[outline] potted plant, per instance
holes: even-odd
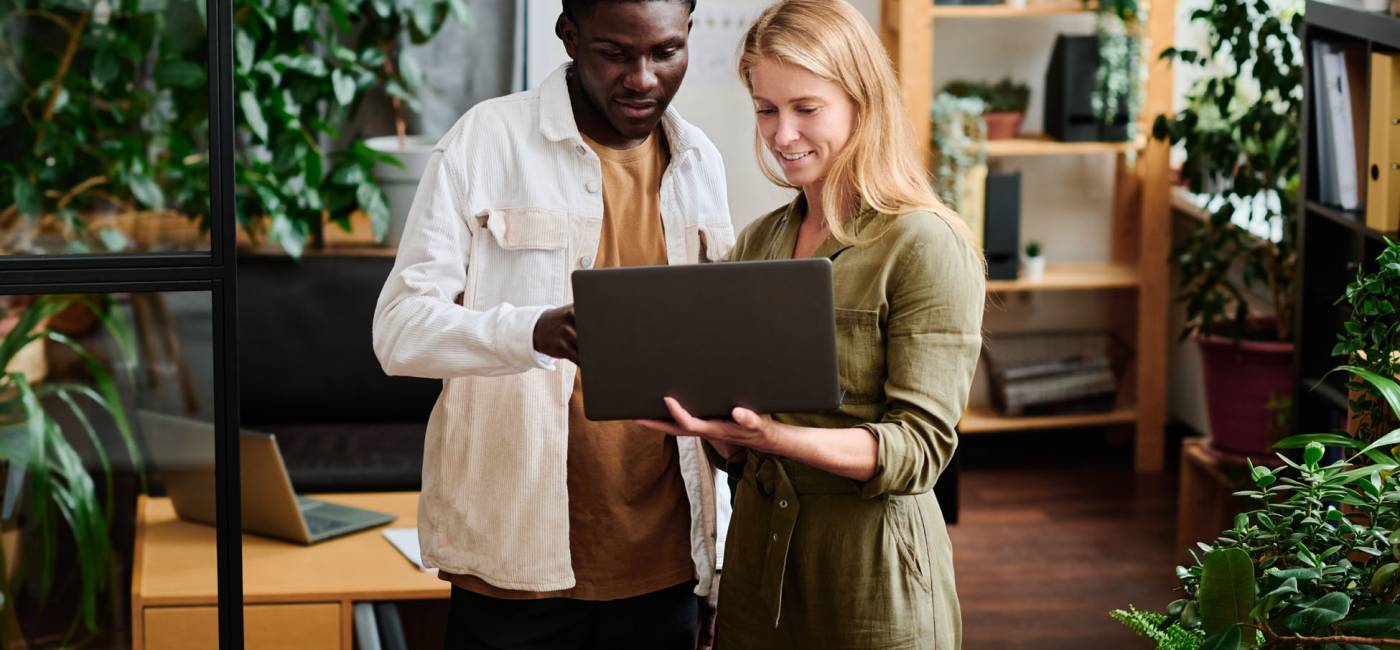
[[[979,98],[955,96],[943,91],[931,103],[931,149],[934,187],[941,199],[965,218],[974,226],[974,231],[980,233],[981,220],[979,215],[982,208],[981,194],[986,174],[986,122],[981,118],[986,104]]]
[[[0,124],[6,136],[0,144],[0,250],[9,253],[66,253],[128,249],[136,244],[137,222],[155,222],[199,234],[187,215],[207,214],[207,164],[201,151],[208,116],[203,44],[184,36],[201,28],[196,3],[74,3],[63,0],[36,0],[0,13],[0,40],[6,65],[0,66]],[[171,242],[142,241],[142,248],[159,248]]]
[[[1137,138],[1137,123],[1143,100],[1143,68],[1142,47],[1145,37],[1138,0],[1099,0],[1095,10],[1095,34],[1098,44],[1099,58],[1091,101],[1093,112],[1107,126],[1121,121],[1126,124],[1128,142],[1135,142]],[[1129,148],[1129,156],[1134,155],[1136,148]],[[1089,0],[1082,0],[1085,7],[1089,7]]]
[[[1185,595],[1163,613],[1117,610],[1112,615],[1162,648],[1358,648],[1400,645],[1400,512],[1394,505],[1400,498],[1400,458],[1395,455],[1400,429],[1367,443],[1339,434],[1308,434],[1279,441],[1280,448],[1303,449],[1299,460],[1279,454],[1282,464],[1273,468],[1250,465],[1252,488],[1239,494],[1260,503],[1258,509],[1236,515],[1234,527],[1193,555],[1194,565],[1176,568]],[[1360,368],[1343,367],[1385,397],[1389,413],[1400,413],[1400,383]],[[1338,460],[1324,465],[1329,450]]]
[[[358,110],[372,90],[381,89],[395,106],[398,122],[402,124],[402,106],[416,103],[412,90],[420,83],[417,65],[401,51],[401,38],[422,42],[431,38],[449,17],[467,21],[466,0],[429,0],[413,3],[396,3],[373,0],[345,0],[324,5],[330,21],[321,24],[318,5],[304,2],[267,3],[239,0],[235,4],[235,80],[238,108],[237,212],[240,223],[258,238],[265,234],[296,258],[326,218],[349,231],[351,215],[360,211],[370,216],[375,240],[382,240],[390,228],[390,212],[383,193],[373,178],[379,164],[402,165],[394,155],[374,149],[356,134],[342,133],[339,126]],[[329,146],[338,138],[349,142],[340,148]]]
[[[1385,248],[1376,260],[1374,273],[1359,269],[1356,278],[1347,288],[1338,303],[1346,302],[1351,308],[1339,334],[1333,354],[1343,358],[1347,363],[1364,368],[1383,377],[1395,377],[1400,374],[1400,248],[1400,245],[1385,237]],[[1382,397],[1362,380],[1352,377],[1348,384],[1348,433],[1362,441],[1371,441],[1396,427],[1397,423],[1393,414],[1386,409]]]
[[[1201,351],[1212,444],[1220,450],[1251,455],[1266,455],[1271,440],[1269,402],[1292,397],[1293,320],[1296,307],[1295,246],[1299,164],[1299,118],[1302,98],[1301,65],[1296,35],[1302,23],[1295,6],[1273,9],[1262,3],[1215,3],[1192,13],[1193,20],[1204,23],[1208,44],[1205,51],[1168,49],[1162,56],[1202,68],[1202,77],[1187,91],[1186,108],[1173,117],[1157,116],[1152,134],[1184,149],[1181,176],[1189,191],[1204,196],[1211,211],[1207,222],[1189,232],[1174,250],[1181,277],[1178,298],[1185,306],[1188,321],[1181,338],[1194,338]],[[1270,297],[1272,309],[1264,314],[1255,313],[1244,296],[1249,289],[1262,285]]]
[[[40,606],[54,590],[56,573],[63,559],[77,571],[79,600],[70,636],[82,630],[90,634],[99,631],[98,597],[116,587],[116,560],[108,532],[113,518],[112,472],[105,445],[83,404],[88,403],[114,423],[126,453],[140,476],[141,459],[113,376],[82,344],[49,328],[47,322],[73,304],[84,303],[96,313],[124,356],[134,358],[134,341],[126,324],[107,304],[71,296],[42,296],[26,304],[11,304],[0,312],[10,325],[0,337],[0,457],[6,479],[0,487],[0,522],[12,529],[17,523],[27,542],[20,571],[15,576],[0,570],[0,643],[5,647],[22,640],[23,630],[14,610],[22,582],[35,579]],[[91,383],[42,382],[11,365],[17,354],[35,343],[46,341],[65,347],[81,359]],[[83,435],[89,439],[101,468],[97,483],[66,436]],[[62,528],[71,536],[79,553],[73,558],[57,557],[57,539]],[[69,411],[79,431],[65,431],[52,408]],[[11,549],[11,545],[0,544],[0,556]],[[0,568],[10,565],[8,558],[0,557]]]
[[[1046,261],[1042,254],[1040,242],[1033,240],[1026,244],[1025,249],[1025,279],[1034,282],[1044,280]]]
[[[986,124],[986,139],[991,140],[1015,138],[1018,134],[1020,126],[1029,103],[1029,85],[1014,82],[1009,77],[995,83],[989,83],[961,80],[952,81],[945,87],[944,92],[956,97],[981,99],[984,106],[982,117]]]

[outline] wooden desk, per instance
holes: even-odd
[[[448,599],[451,587],[432,572],[419,571],[382,537],[382,526],[308,547],[252,535],[243,535],[245,645],[249,650],[298,649],[353,650],[352,609],[356,601]],[[134,650],[217,648],[217,592],[214,527],[177,520],[169,499],[139,497],[132,580],[132,646]],[[317,495],[325,500],[392,513],[398,517],[391,527],[416,527],[417,493],[380,493],[372,494]]]

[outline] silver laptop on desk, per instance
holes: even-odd
[[[274,435],[244,430],[240,436],[241,498],[242,527],[244,531],[301,543],[309,544],[392,522],[394,515],[298,496],[294,492]],[[213,525],[216,521],[213,451],[215,432],[213,424],[194,419],[142,410],[137,412],[140,424],[177,515],[182,519]]]

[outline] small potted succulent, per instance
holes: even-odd
[[[1024,279],[1031,281],[1040,281],[1044,278],[1046,262],[1045,258],[1042,254],[1041,244],[1037,241],[1029,241],[1025,247],[1024,274]]]
[[[981,99],[985,105],[985,110],[982,116],[987,123],[987,139],[992,140],[1013,138],[1017,136],[1029,103],[1030,90],[1027,84],[1015,82],[1008,77],[994,83],[961,80],[951,81],[943,91],[958,97],[968,97]]]

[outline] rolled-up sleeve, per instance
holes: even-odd
[[[893,267],[888,291],[889,309],[886,324],[886,410],[878,421],[861,425],[876,438],[878,445],[876,474],[861,486],[862,495],[872,497],[884,494],[916,494],[930,491],[957,447],[956,426],[966,405],[981,347],[981,326],[985,295],[985,276],[979,254],[946,224],[929,228],[938,235],[911,244]]]
[[[466,180],[440,149],[433,152],[412,203],[395,264],[379,296],[372,324],[372,346],[386,374],[438,378],[472,375],[502,375],[553,367],[553,360],[534,351],[533,332],[537,320],[550,305],[516,306],[502,303],[485,310],[471,310],[456,302],[466,286],[472,235],[466,223],[465,200]]]

